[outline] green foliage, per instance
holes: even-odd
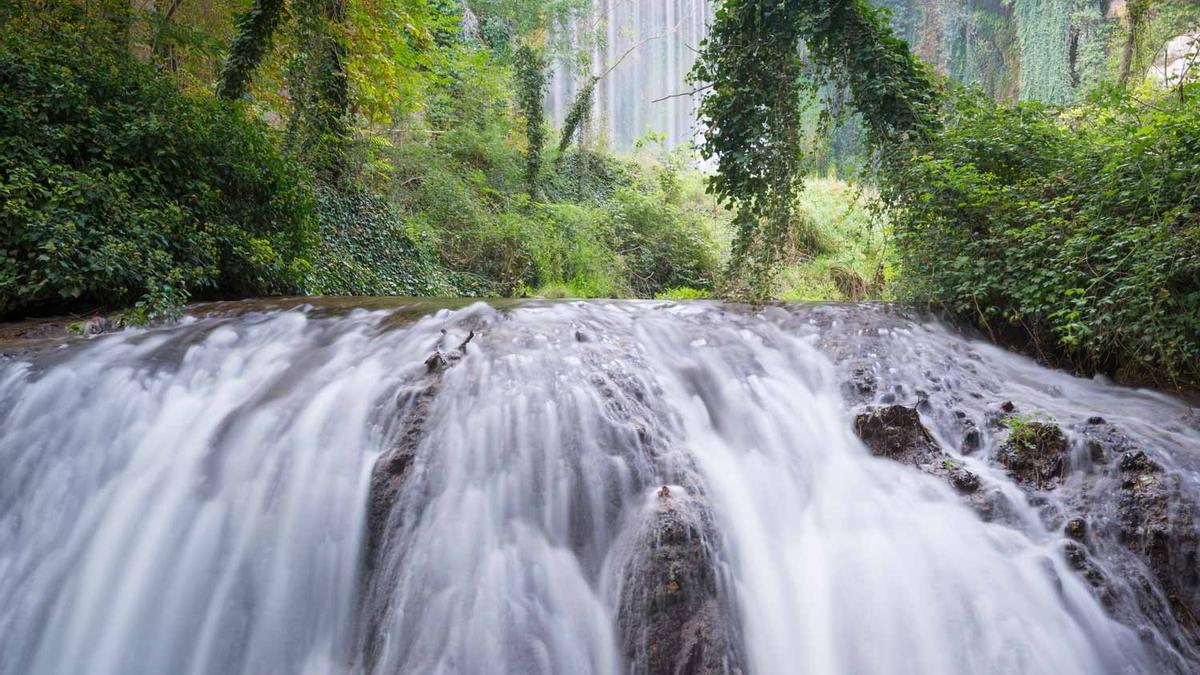
[[[587,128],[594,99],[595,88],[599,80],[596,76],[589,76],[574,99],[563,124],[558,147],[559,156],[562,157],[580,131]]]
[[[916,154],[894,163],[886,174],[885,196],[890,201],[907,296],[932,303],[972,321],[999,338],[1030,341],[1046,357],[1067,359],[1082,370],[1113,372],[1128,379],[1165,384],[1200,383],[1200,114],[1195,84],[1184,91],[1142,104],[1119,90],[1108,91],[1076,109],[1061,110],[1034,103],[999,106],[978,91],[960,94],[946,113],[946,130]]]
[[[436,258],[413,241],[401,217],[385,200],[366,193],[349,193],[322,188],[317,201],[318,228],[316,245],[311,256],[313,264],[305,285],[305,292],[317,295],[415,296],[492,295],[492,289],[487,283],[469,275],[447,273],[438,263]]]
[[[677,287],[668,289],[655,295],[655,299],[672,300],[678,301],[683,300],[691,300],[706,299],[712,296],[708,290],[703,290],[686,287]]]
[[[50,37],[5,26],[0,33],[0,313],[6,314],[76,300],[110,304],[135,303],[135,315],[148,316],[174,312],[193,293],[264,294],[296,290],[306,266],[303,257],[310,237],[311,201],[301,174],[283,159],[270,131],[245,117],[239,107],[212,98],[181,95],[167,79],[123,52],[101,48],[59,27]]]
[[[297,17],[297,51],[292,57],[288,73],[289,91],[293,104],[288,131],[289,145],[292,153],[313,168],[319,178],[326,184],[343,187],[349,185],[348,162],[352,131],[349,117],[351,100],[348,71],[349,49],[346,42],[346,0],[297,0],[295,10]]]
[[[1011,414],[1003,418],[1002,422],[1008,431],[1007,444],[1015,451],[1025,450],[1032,452],[1061,433],[1053,426],[1054,418],[1047,414],[1036,412],[1028,415]]]
[[[880,151],[924,134],[936,125],[936,94],[928,70],[910,54],[906,44],[893,36],[886,14],[862,0],[728,0],[720,7],[696,64],[692,79],[711,85],[711,91],[702,101],[699,113],[705,129],[701,153],[719,166],[710,186],[718,201],[734,210],[737,231],[731,263],[731,278],[748,278],[750,288],[732,291],[757,302],[769,297],[783,252],[812,237],[796,216],[796,196],[802,186],[804,133],[801,124],[802,94],[814,92],[817,82],[846,87],[853,109],[861,115],[871,147]],[[802,39],[814,68],[807,68],[799,47]]]
[[[710,189],[719,202],[733,210],[737,233],[732,252],[731,279],[748,279],[749,288],[729,290],[759,301],[768,296],[784,243],[790,239],[795,221],[796,196],[803,179],[802,89],[811,91],[814,85],[805,78],[802,58],[798,50],[806,12],[797,2],[765,2],[761,0],[729,0],[720,5],[691,77],[712,87],[698,109],[703,130],[702,156],[717,161],[717,173],[711,178]]]
[[[1088,0],[1012,0],[1020,58],[1020,97],[1025,100],[1035,100],[1052,103],[1070,103],[1093,82],[1086,81],[1086,75],[1102,72],[1107,37],[1099,4]]]
[[[664,193],[639,187],[618,189],[608,210],[615,231],[617,252],[627,268],[629,289],[636,297],[651,297],[668,289],[683,286],[704,290],[713,288],[713,271],[717,268],[716,246],[703,221],[682,212],[676,204],[663,199]]]
[[[718,246],[713,235],[722,216],[700,191],[698,177],[663,179],[669,171],[657,161],[639,164],[579,149],[570,153],[561,161],[562,170],[546,177],[542,192],[546,201],[534,201],[524,191],[524,158],[518,146],[507,141],[520,121],[510,117],[490,117],[475,124],[455,126],[426,145],[399,142],[388,151],[392,177],[380,183],[394,186],[390,197],[403,213],[412,239],[439,258],[447,269],[468,270],[492,282],[496,293],[505,295],[546,294],[552,286],[573,296],[604,297],[650,296],[672,286],[689,285],[710,289],[718,260]],[[663,187],[677,184],[669,194]]]
[[[518,108],[524,119],[526,140],[527,140],[525,173],[528,186],[531,193],[535,191],[541,168],[542,156],[546,135],[543,104],[547,83],[546,76],[546,62],[543,53],[525,44],[517,50],[514,70],[515,83]]]
[[[229,99],[241,99],[245,94],[248,83],[269,48],[276,30],[286,17],[285,0],[254,0],[252,6],[237,19],[237,33],[230,46],[222,68],[217,87],[218,96]]]
[[[787,262],[780,275],[777,294],[780,299],[791,301],[819,301],[838,300],[855,301],[890,297],[888,284],[894,275],[889,262],[887,242],[888,228],[881,218],[870,210],[873,195],[839,180],[809,178],[800,199],[802,217],[812,224],[811,230],[820,236],[808,247],[810,252],[795,256]]]
[[[591,0],[471,0],[470,5],[479,22],[480,37],[485,47],[506,61],[512,54],[512,47],[523,37],[541,33],[554,26],[560,26],[576,18],[591,7]]]

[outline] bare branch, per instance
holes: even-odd
[[[667,96],[652,100],[651,103],[655,103],[665,101],[674,98],[689,96],[699,93],[708,89],[712,88],[712,85],[707,85],[691,91],[672,94]]]

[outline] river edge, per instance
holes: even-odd
[[[183,318],[228,318],[261,311],[284,311],[308,306],[316,310],[319,316],[338,316],[357,310],[395,310],[394,319],[408,322],[443,309],[456,310],[482,301],[500,310],[542,304],[581,302],[640,303],[669,305],[694,302],[720,305],[740,311],[755,311],[750,305],[713,299],[689,300],[546,298],[454,298],[387,296],[280,296],[189,303],[183,310]],[[83,313],[0,321],[0,358],[11,358],[45,351],[125,329],[119,311],[95,310]],[[1200,409],[1200,388],[1173,388],[1102,375],[1093,376],[1073,370],[1032,347],[1002,338],[996,338],[976,328],[923,309],[885,301],[844,302],[828,301],[774,301],[770,307],[795,307],[829,305],[876,306],[920,323],[936,322],[969,339],[994,345],[1009,352],[1030,358],[1040,365],[1086,379],[1102,378],[1115,385],[1158,392],[1176,397],[1192,407]],[[154,321],[143,328],[154,329],[173,325],[181,319]]]

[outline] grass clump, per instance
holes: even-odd
[[[813,177],[808,180],[800,198],[801,215],[811,224],[803,229],[811,233],[804,249],[812,253],[794,255],[780,274],[778,298],[788,301],[856,301],[889,297],[888,283],[895,273],[887,258],[888,227],[869,207],[873,193],[838,179]]]

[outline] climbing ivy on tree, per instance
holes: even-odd
[[[346,23],[346,0],[297,0],[295,8],[298,20],[298,52],[293,58],[289,74],[289,84],[294,104],[289,127],[289,138],[292,151],[308,162],[326,184],[340,186],[347,180],[349,143],[351,139],[350,110],[350,89],[347,71],[348,50],[345,39]]]
[[[514,65],[518,108],[524,120],[527,141],[526,160],[526,178],[530,191],[534,191],[540,170],[546,134],[544,122],[543,100],[547,84],[546,77],[546,61],[542,52],[526,44],[521,46],[516,52]]]
[[[285,0],[256,0],[250,9],[237,19],[237,33],[230,46],[221,71],[216,94],[227,99],[238,99],[245,95],[248,84],[269,48],[275,32],[286,17]]]
[[[600,78],[593,76],[589,76],[576,96],[564,121],[560,137],[558,148],[560,160],[575,138],[581,131],[587,127],[593,106],[595,89]]]
[[[719,170],[710,179],[709,190],[723,204],[735,212],[736,236],[732,251],[731,268],[739,273],[729,277],[750,279],[749,291],[754,299],[764,299],[770,291],[770,283],[793,229],[803,176],[802,90],[811,89],[813,83],[805,77],[802,57],[799,50],[804,14],[791,4],[758,0],[728,0],[719,8],[692,75],[695,80],[709,83],[713,89],[700,104],[699,115],[705,127],[700,153],[707,159],[716,158]]]
[[[863,0],[726,0],[719,10],[690,77],[710,90],[700,104],[699,115],[704,128],[701,155],[718,163],[708,189],[724,205],[734,211],[736,231],[729,279],[746,280],[744,286],[728,285],[727,293],[758,302],[769,298],[774,275],[785,251],[807,248],[795,202],[805,173],[802,113],[806,101],[821,83],[847,88],[852,109],[861,115],[871,147],[879,152],[922,136],[937,124],[937,96],[930,71],[908,51],[907,44],[893,35],[885,13]]]

